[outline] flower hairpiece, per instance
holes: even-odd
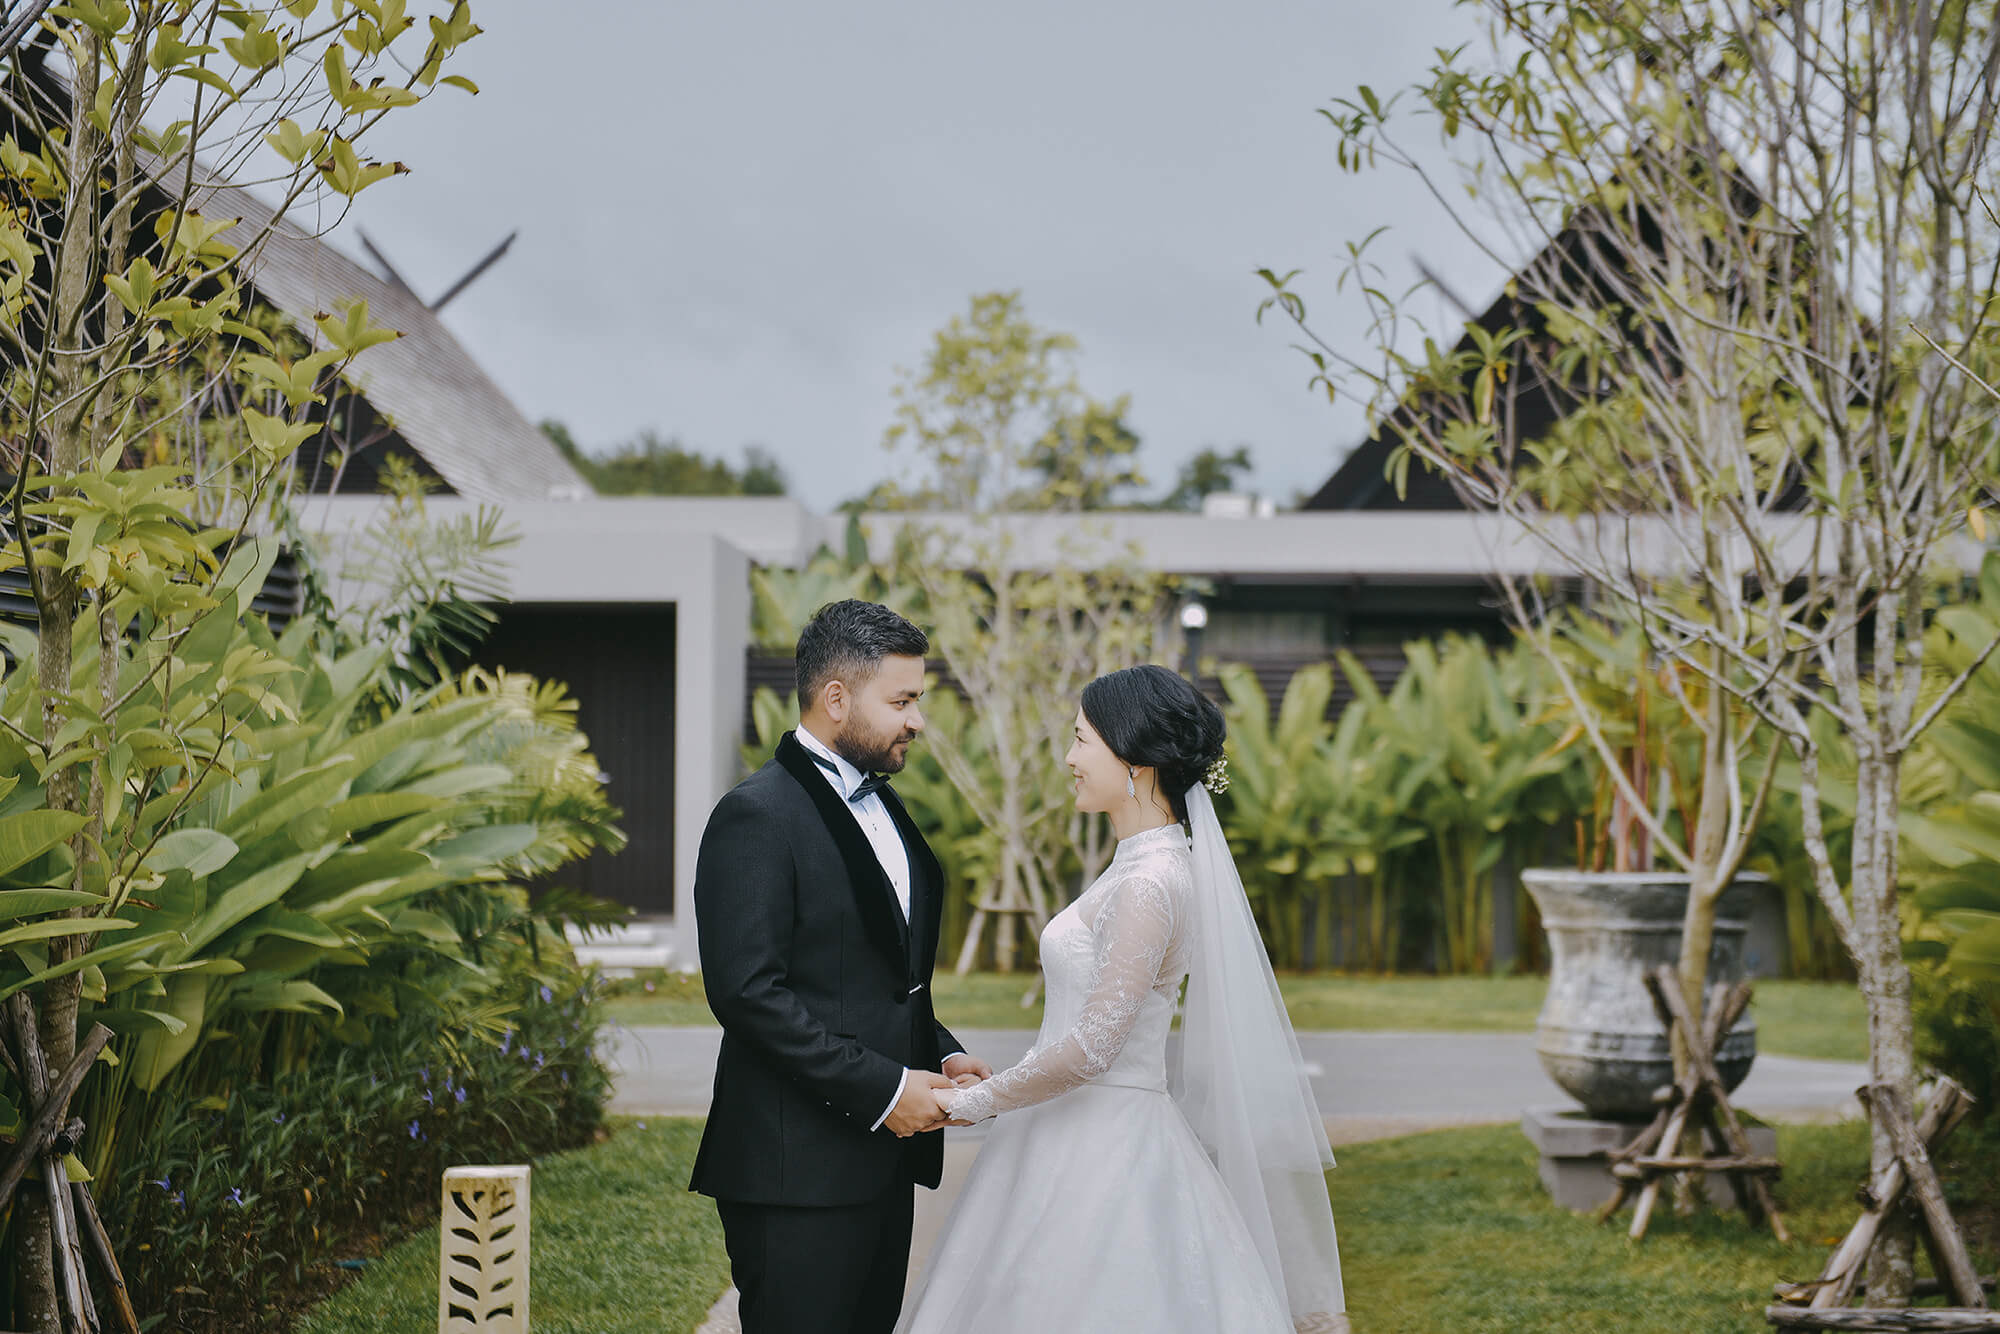
[[[1201,780],[1204,787],[1213,795],[1220,795],[1228,789],[1229,784],[1226,757],[1218,756],[1207,768]]]

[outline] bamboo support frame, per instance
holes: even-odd
[[[102,1326],[87,1279],[86,1261],[94,1261],[104,1277],[121,1334],[138,1334],[141,1328],[111,1242],[86,1182],[69,1182],[63,1158],[77,1149],[85,1130],[81,1119],[64,1117],[71,1098],[113,1034],[104,1024],[94,1024],[65,1068],[51,1080],[36,1029],[34,1007],[25,994],[15,994],[3,1016],[11,1020],[19,1062],[10,1056],[8,1067],[22,1085],[34,1110],[5,1164],[0,1166],[0,1210],[4,1210],[18,1191],[30,1165],[38,1165],[49,1212],[61,1301],[61,1328],[65,1334],[98,1334]]]
[[[1975,1273],[1961,1233],[1950,1213],[1931,1162],[1931,1151],[1968,1113],[1972,1099],[1955,1081],[1941,1079],[1927,1106],[1914,1122],[1900,1088],[1882,1081],[1861,1087],[1856,1095],[1895,1145],[1895,1157],[1858,1192],[1864,1212],[1829,1258],[1817,1281],[1774,1287],[1779,1303],[1766,1308],[1766,1320],[1777,1328],[1872,1331],[2000,1331],[2000,1311],[1991,1310],[1986,1294],[1996,1280]],[[1906,1195],[1913,1197],[1926,1243],[1940,1278],[1919,1281],[1914,1296],[1944,1295],[1958,1304],[1951,1307],[1854,1308],[1850,1306],[1884,1221],[1903,1203]]]
[[[1768,1222],[1779,1241],[1791,1240],[1766,1180],[1782,1170],[1777,1159],[1754,1154],[1711,1055],[1716,1044],[1748,1006],[1752,992],[1749,982],[1737,982],[1697,1024],[1690,1011],[1674,969],[1662,966],[1647,975],[1645,982],[1668,1037],[1685,1051],[1684,1065],[1654,1119],[1634,1140],[1611,1155],[1611,1172],[1618,1182],[1616,1191],[1595,1214],[1599,1223],[1608,1222],[1636,1192],[1638,1196],[1629,1235],[1637,1241],[1646,1235],[1664,1182],[1683,1172],[1720,1172],[1727,1178],[1746,1217],[1753,1225]],[[1690,1128],[1706,1138],[1714,1152],[1688,1154],[1681,1145]]]

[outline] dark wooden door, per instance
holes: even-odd
[[[673,906],[675,617],[671,604],[594,609],[565,606],[509,605],[499,609],[499,622],[477,656],[482,665],[503,667],[565,682],[578,702],[579,722],[607,779],[608,796],[624,812],[620,824],[630,842],[620,855],[598,853],[581,866],[558,873],[557,879],[650,916],[671,916]]]

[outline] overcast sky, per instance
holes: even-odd
[[[778,457],[803,501],[824,510],[885,476],[891,458],[880,449],[896,368],[916,363],[930,334],[980,290],[1020,289],[1031,319],[1080,338],[1084,387],[1101,398],[1129,392],[1145,468],[1162,490],[1181,461],[1203,446],[1251,445],[1259,488],[1281,500],[1318,485],[1363,432],[1359,405],[1329,406],[1306,391],[1306,366],[1279,325],[1256,326],[1257,266],[1307,268],[1327,331],[1358,342],[1356,315],[1331,290],[1340,246],[1387,222],[1381,253],[1402,268],[1418,252],[1475,301],[1490,297],[1502,277],[1452,230],[1416,181],[1388,172],[1348,177],[1333,164],[1334,134],[1314,109],[1364,81],[1384,90],[1419,76],[1438,47],[1472,36],[1471,19],[1444,0],[1369,3],[1291,0],[1021,0],[991,8],[916,3],[550,6],[519,0],[479,0],[475,16],[485,30],[454,68],[480,83],[385,123],[369,151],[408,160],[413,173],[364,193],[339,240],[352,253],[363,227],[421,293],[433,297],[511,229],[521,233],[510,254],[448,309],[444,319],[531,419],[562,418],[586,447],[605,448],[648,427],[732,459],[754,442]]]

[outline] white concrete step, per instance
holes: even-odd
[[[671,969],[676,966],[676,952],[670,947],[577,946],[575,952],[578,962],[587,965],[595,964],[611,976],[624,976],[643,969],[660,970]]]
[[[671,928],[667,925],[641,921],[583,931],[571,926],[565,930],[579,963],[598,966],[611,976],[629,976],[639,970],[675,968],[679,966],[677,951],[671,942]]]
[[[571,924],[566,926],[565,932],[572,945],[589,944],[648,945],[666,941],[672,932],[669,924],[644,920],[635,920],[607,927],[583,929]]]

